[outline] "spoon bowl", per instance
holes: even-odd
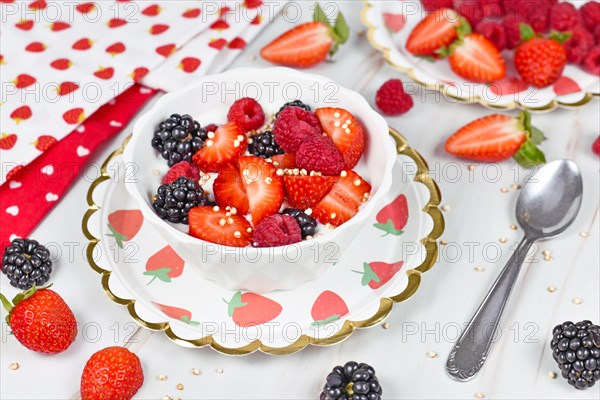
[[[523,188],[518,199],[516,209],[517,220],[525,232],[527,237],[534,240],[559,234],[565,230],[573,221],[578,213],[582,202],[583,186],[581,174],[576,164],[569,160],[556,160],[545,165],[535,174]]]

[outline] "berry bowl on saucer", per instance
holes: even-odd
[[[245,68],[205,77],[187,88],[164,95],[148,112],[139,118],[124,152],[125,166],[134,173],[126,175],[124,185],[139,207],[144,218],[186,263],[201,272],[203,277],[231,290],[246,290],[258,293],[291,289],[316,278],[335,265],[346,250],[358,244],[353,242],[392,186],[392,170],[396,160],[396,153],[387,123],[360,94],[342,87],[330,79],[285,68]],[[180,180],[165,186],[163,180],[174,163],[167,151],[156,151],[155,133],[172,114],[187,115],[199,123],[203,135],[201,147],[194,155],[192,163],[200,167],[199,176],[184,189]],[[177,191],[191,190],[203,199],[189,214],[184,223],[173,223],[155,202]],[[289,220],[303,228],[297,215],[286,208],[297,209],[319,221],[314,235],[303,235],[303,240],[281,245],[267,245],[285,230]],[[298,164],[283,168],[274,158],[266,157],[251,138],[271,130],[285,153],[294,153]],[[260,127],[246,126],[235,114],[233,105],[246,98],[254,99],[246,103],[259,104],[265,117]],[[333,183],[321,193],[314,207],[299,207],[317,187],[302,193],[301,185],[287,186],[296,179],[308,180],[315,175]],[[230,159],[217,159],[227,152],[214,150],[221,139],[233,129],[242,129],[241,136],[235,133],[232,141],[241,153]],[[309,138],[295,136],[305,116],[321,122],[322,132]],[[355,205],[351,216],[342,217],[335,207],[346,204],[355,193],[352,186],[365,187],[361,204]],[[358,154],[355,147],[344,153],[346,143],[342,133],[354,134],[357,124],[365,135]],[[226,199],[223,190],[226,169],[242,178],[238,191],[228,189]],[[248,196],[250,210],[247,217],[239,214],[233,205],[240,203],[240,197]],[[279,194],[270,191],[281,184],[281,197],[273,213],[272,203]],[[255,115],[244,102],[241,115]],[[274,119],[278,112],[281,119],[290,118],[285,124]],[[295,105],[306,105],[315,111],[305,111]],[[248,171],[254,171],[257,180],[248,179]],[[212,237],[225,237],[222,245]],[[281,110],[282,106],[295,101],[294,105]],[[289,150],[293,146],[299,146],[297,152]],[[305,168],[309,163],[320,168]],[[244,228],[233,231],[238,224]],[[272,210],[266,216],[264,209]]]

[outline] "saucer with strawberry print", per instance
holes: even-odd
[[[586,72],[577,65],[567,64],[561,77],[554,84],[542,89],[529,86],[521,80],[513,65],[512,50],[503,50],[507,68],[506,77],[499,81],[487,84],[477,83],[466,81],[451,70],[447,62],[442,60],[432,61],[414,56],[405,49],[406,41],[411,31],[427,14],[419,1],[387,1],[365,0],[361,16],[362,21],[368,30],[368,40],[373,47],[382,52],[386,62],[407,75],[415,82],[430,90],[439,91],[448,98],[456,101],[470,103],[479,103],[489,108],[507,110],[517,108],[533,111],[549,111],[559,107],[577,107],[586,104],[594,98],[600,96],[600,81],[599,77]],[[567,1],[576,5],[576,1]]]
[[[397,146],[398,158],[394,170],[394,188],[381,201],[366,228],[359,232],[353,245],[338,258],[334,246],[330,254],[316,254],[315,257],[330,257],[334,265],[319,279],[307,282],[296,289],[259,294],[228,290],[206,279],[172,249],[143,217],[124,186],[127,179],[132,179],[135,171],[124,163],[122,153],[124,147],[112,153],[102,166],[102,175],[92,183],[87,196],[89,208],[83,219],[82,228],[90,243],[86,251],[92,269],[101,275],[101,285],[110,299],[126,308],[133,319],[142,326],[154,330],[163,330],[170,339],[183,346],[194,347],[209,346],[222,353],[233,355],[247,354],[256,351],[277,355],[292,354],[310,345],[332,345],[349,337],[355,329],[371,327],[383,321],[391,311],[393,306],[409,298],[417,291],[423,274],[434,265],[438,249],[437,240],[445,227],[439,207],[440,195],[438,187],[428,174],[427,164],[416,151],[409,147],[404,138],[395,131],[389,131]]]

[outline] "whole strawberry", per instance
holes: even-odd
[[[13,299],[12,304],[0,293],[0,300],[9,313],[6,320],[16,338],[22,345],[31,350],[44,353],[53,354],[59,353],[67,349],[75,339],[77,335],[77,322],[70,308],[56,292],[46,288],[38,288],[34,286],[19,294]]]
[[[569,34],[555,33],[551,34],[549,38],[537,37],[531,27],[526,24],[521,24],[521,35],[523,43],[516,48],[514,59],[515,67],[525,82],[540,88],[546,87],[554,83],[561,76],[567,61],[567,54],[561,43],[569,38]]]
[[[86,364],[82,373],[80,391],[82,400],[116,399],[123,400],[131,399],[143,384],[144,378],[141,362],[138,357],[127,349],[122,347],[112,346],[101,350],[93,354]]]

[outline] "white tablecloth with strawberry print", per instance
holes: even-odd
[[[28,164],[47,148],[46,143],[61,140],[101,106],[120,94],[135,82],[168,91],[184,86],[198,76],[224,69],[271,18],[280,11],[285,1],[264,2],[260,0],[228,1],[106,1],[90,2],[1,0],[0,7],[2,17],[1,32],[0,69],[2,77],[2,96],[0,109],[2,162],[0,184],[5,183],[7,173],[17,165]]]

